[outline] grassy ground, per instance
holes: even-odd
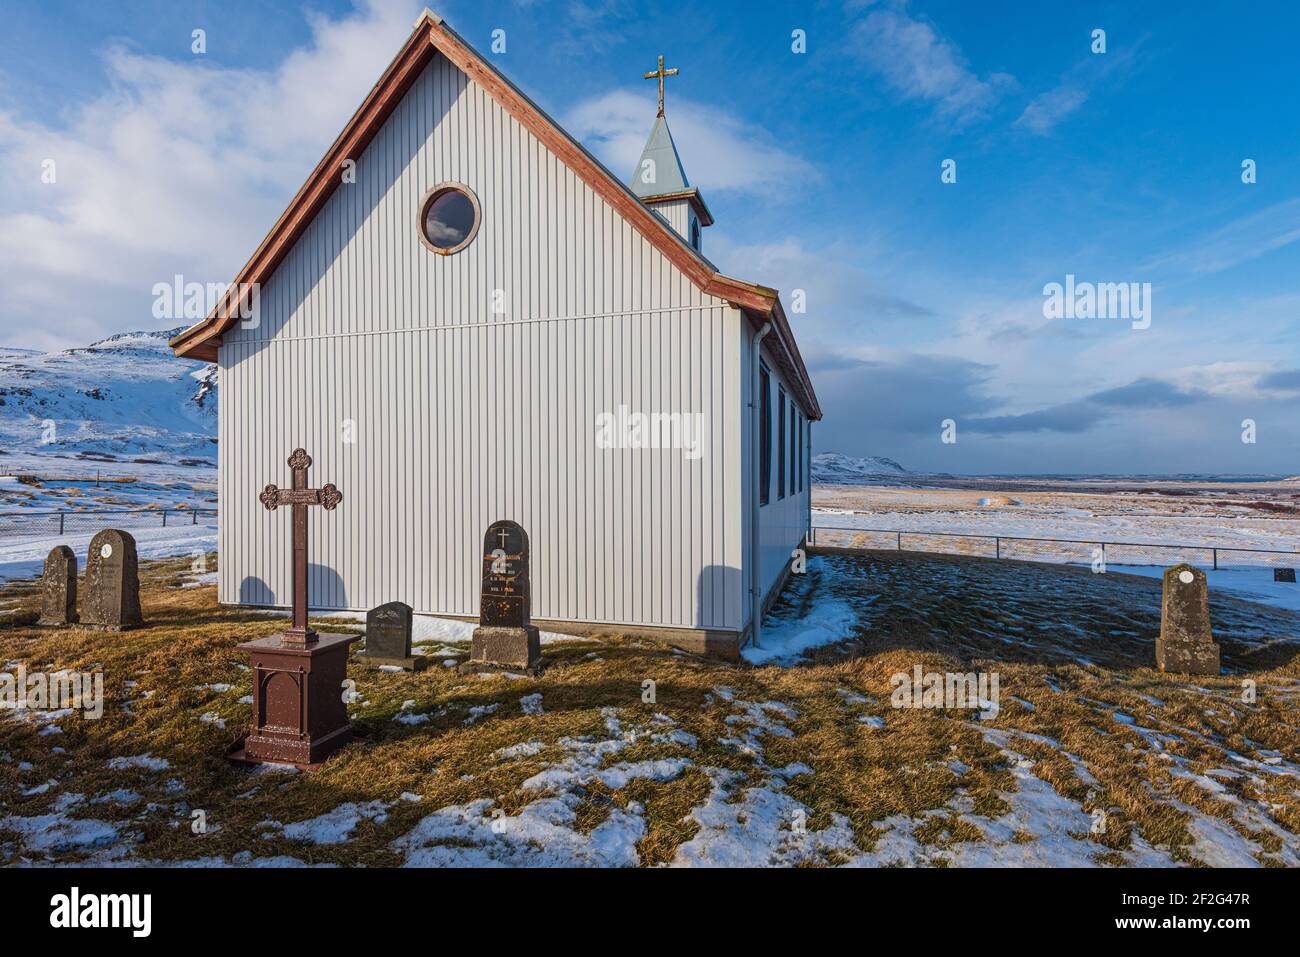
[[[224,761],[249,720],[250,678],[236,643],[279,631],[285,619],[217,605],[213,586],[190,587],[189,560],[149,563],[142,567],[142,601],[149,627],[122,634],[12,626],[0,632],[0,659],[31,671],[102,671],[106,701],[103,719],[25,714],[0,717],[0,862],[196,861],[247,863],[250,858],[370,866],[410,863],[540,863],[983,864],[1296,863],[1300,858],[1298,616],[1229,599],[1212,604],[1226,674],[1192,681],[1153,670],[1160,584],[1118,575],[1006,562],[877,553],[820,558],[773,612],[773,635],[827,601],[859,601],[849,639],[794,668],[731,666],[627,640],[567,641],[547,646],[553,665],[540,679],[463,676],[441,665],[413,674],[368,671],[353,660],[353,720],[363,738],[312,774],[251,772]],[[972,711],[891,708],[892,676],[917,666],[936,672],[997,671],[1002,703],[997,718],[980,722]],[[0,593],[10,608],[32,611],[36,593],[20,582]],[[161,762],[112,767],[110,760],[144,755]],[[207,831],[194,834],[195,811],[202,811]],[[337,621],[329,630],[356,630],[357,622]]]

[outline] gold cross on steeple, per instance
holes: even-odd
[[[643,75],[643,79],[658,79],[658,116],[664,116],[664,79],[669,76],[676,76],[680,71],[676,68],[664,70],[664,56],[658,55],[658,70],[648,72]]]

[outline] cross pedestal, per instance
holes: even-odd
[[[310,770],[354,738],[343,698],[349,645],[358,640],[357,636],[321,632],[309,647],[283,641],[283,634],[242,643],[238,647],[248,653],[254,688],[252,726],[241,750],[231,757],[246,763],[288,763]]]
[[[343,693],[349,645],[360,636],[316,632],[308,626],[308,563],[307,508],[318,504],[331,512],[343,498],[331,483],[315,490],[308,487],[306,474],[313,461],[303,449],[296,449],[288,461],[293,473],[292,489],[280,489],[270,483],[258,497],[269,512],[284,504],[293,508],[293,615],[291,628],[280,634],[243,643],[237,647],[248,652],[253,679],[253,719],[249,735],[231,759],[247,763],[285,763],[311,770],[353,738]]]

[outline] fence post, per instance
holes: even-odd
[[[167,524],[167,510],[164,509],[162,512],[162,527],[166,528]]]
[[[1213,569],[1218,571],[1217,554],[1217,548],[1212,550],[1213,564]]]
[[[995,537],[995,557],[1000,560],[1000,537]]]
[[[192,510],[192,524],[197,525],[197,510]]]
[[[897,533],[897,550],[901,552],[901,531]]]
[[[59,535],[62,536],[64,535],[64,525],[65,513],[60,511],[59,516]]]

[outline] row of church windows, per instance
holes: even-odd
[[[806,421],[795,402],[787,399],[785,389],[778,386],[776,415],[777,485],[777,500],[803,492],[806,486],[806,448],[805,435]],[[760,490],[760,504],[765,505],[771,501],[773,434],[773,417],[771,379],[768,368],[764,365],[760,369],[760,429],[761,433]]]

